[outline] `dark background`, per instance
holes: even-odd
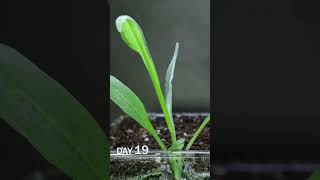
[[[87,1],[73,1],[69,0],[59,1],[52,1],[32,0],[28,1],[8,0],[0,0],[0,42],[11,46],[23,54],[37,65],[41,69],[60,83],[76,97],[89,111],[103,128],[107,129],[107,117],[106,109],[108,102],[108,84],[109,34],[109,10],[107,0]],[[0,165],[1,169],[0,178],[9,177],[6,179],[22,179],[33,171],[46,169],[48,164],[23,137],[19,135],[3,121],[0,121]]]
[[[280,1],[274,0],[246,0],[242,1],[234,0],[225,1],[215,0],[213,6],[213,14],[214,38],[212,42],[214,63],[213,63],[213,110],[216,114],[214,123],[213,142],[213,159],[217,161],[258,160],[308,160],[319,161],[320,117],[320,73],[319,69],[320,65],[320,16],[319,5],[313,1],[284,0]]]

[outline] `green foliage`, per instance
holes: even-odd
[[[178,55],[179,43],[176,43],[174,54],[166,73],[165,92],[165,98],[164,98],[155,67],[144,36],[142,30],[137,22],[132,17],[125,15],[117,17],[116,26],[123,40],[129,47],[140,55],[148,71],[152,81],[162,109],[164,114],[167,125],[171,136],[172,144],[169,150],[183,150],[185,139],[176,140],[176,136],[172,114],[172,84],[177,57]],[[163,143],[159,141],[158,136],[154,131],[154,129],[149,120],[144,106],[137,96],[126,86],[118,80],[112,76],[110,78],[111,100],[115,102],[122,110],[134,119],[154,137],[163,150]],[[187,146],[187,150],[191,147],[197,137],[211,118],[207,117],[195,134]]]
[[[170,133],[172,143],[168,151],[178,151],[183,149],[185,145],[185,139],[176,140],[176,135],[172,112],[172,84],[175,66],[178,54],[179,44],[176,43],[174,54],[166,73],[165,92],[165,98],[163,95],[156,69],[154,65],[153,60],[149,51],[145,38],[141,29],[137,22],[132,18],[126,15],[122,15],[117,18],[116,23],[117,28],[124,42],[134,51],[138,53],[141,57],[151,78],[154,87]],[[166,149],[163,143],[158,136],[148,118],[147,113],[143,104],[137,96],[127,87],[118,80],[112,76],[110,76],[111,100],[117,104],[122,110],[130,116],[149,132],[155,139],[162,149]],[[170,158],[172,169],[175,179],[181,179],[183,159],[180,155]],[[189,150],[193,143],[210,119],[210,117],[207,117],[196,132],[191,140],[185,149]]]
[[[189,142],[186,147],[186,150],[189,150],[195,141],[196,139],[207,124],[208,124],[210,120],[210,116],[211,115],[207,116],[200,126],[195,133],[192,138]]]
[[[185,139],[183,138],[182,138],[178,140],[174,143],[173,143],[169,149],[171,151],[178,151],[183,149],[185,143]]]
[[[95,179],[96,180],[105,180],[107,177],[107,161],[109,157],[107,154],[107,138],[91,115],[77,100],[58,83],[43,72],[17,51],[7,46],[0,44],[0,118],[4,120],[14,129],[27,139],[48,161],[62,170],[69,176],[74,179],[81,180]]]
[[[154,65],[153,60],[151,56],[145,39],[142,31],[140,27],[136,21],[132,18],[126,15],[122,15],[117,18],[116,23],[117,29],[119,32],[123,40],[129,47],[140,55],[148,71],[150,76],[161,106],[162,110],[164,114],[167,125],[169,129],[172,141],[175,142],[176,140],[175,130],[174,126],[173,121],[170,116],[167,108],[166,105],[163,94],[160,84],[156,69]]]
[[[153,136],[163,150],[167,150],[165,146],[159,137],[157,133],[151,123],[148,117],[147,113],[143,104],[137,96],[127,87],[117,79],[115,77],[111,76],[110,77],[110,97],[112,101],[116,104],[127,114],[135,120]]]

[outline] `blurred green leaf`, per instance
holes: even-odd
[[[159,137],[148,117],[147,113],[143,104],[139,98],[126,86],[116,78],[112,76],[110,76],[110,96],[111,100],[121,108],[125,113],[131,117],[150,133],[155,139],[163,150],[167,149]]]
[[[43,72],[17,51],[7,46],[0,44],[0,117],[29,141],[48,161],[62,170],[69,176],[78,180],[105,180],[107,177],[107,164],[108,160],[107,151],[107,138],[91,115],[88,112],[79,102],[58,83]]]
[[[314,172],[311,176],[311,177],[308,178],[308,180],[319,180],[320,178],[320,171],[318,170]]]

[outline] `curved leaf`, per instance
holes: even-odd
[[[107,173],[107,138],[99,127],[97,123],[84,107],[69,93],[59,84],[39,69],[27,59],[15,50],[7,46],[0,44],[0,118],[4,119],[8,124],[26,138],[48,161],[62,170],[69,176],[74,179],[81,180],[95,179],[96,180],[105,180]]]
[[[143,104],[139,98],[126,86],[121,82],[119,80],[112,76],[110,76],[110,96],[111,100],[121,108],[125,113],[131,117],[150,133],[155,139],[163,150],[167,149],[166,148],[162,141],[160,139],[149,119],[147,113]]]

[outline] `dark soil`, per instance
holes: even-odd
[[[161,148],[159,146],[150,134],[135,121],[129,117],[123,117],[123,120],[116,127],[112,127],[110,134],[111,149],[115,149],[118,147],[135,147],[138,145],[142,146],[147,145],[150,150],[157,150]],[[205,116],[199,115],[193,116],[183,115],[174,115],[174,119],[177,139],[184,138],[186,139],[186,145],[188,143],[197,129],[204,120]],[[155,117],[151,115],[152,123],[154,127],[168,148],[171,143],[170,135],[164,117]],[[200,134],[195,142],[191,148],[191,150],[210,150],[210,128],[209,123],[203,130]]]
[[[112,174],[114,176],[137,176],[141,174],[147,174],[151,171],[149,170],[156,169],[157,167],[157,166],[154,162],[146,160],[145,161],[141,160],[122,161],[120,160],[113,160],[110,165]]]
[[[172,165],[169,159],[162,158],[161,162],[157,162],[157,160],[153,158],[139,159],[127,159],[115,159],[111,160],[111,180],[138,179],[144,179],[151,180],[149,179],[160,180],[158,179],[165,180],[173,180],[172,169]],[[197,176],[196,173],[209,172],[209,159],[204,159],[196,158],[190,161],[186,160],[181,167],[184,169],[184,175],[189,177],[188,180],[204,180],[208,179],[208,176],[204,177]]]

